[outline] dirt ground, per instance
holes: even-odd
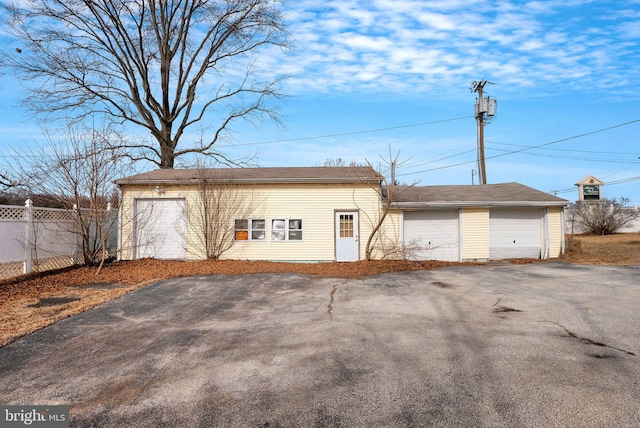
[[[283,273],[287,272],[339,278],[361,278],[393,271],[424,270],[457,264],[437,261],[363,261],[352,263],[319,263],[315,264],[237,261],[212,261],[186,262],[145,259],[136,261],[112,263],[103,267],[97,276],[97,267],[81,267],[34,275],[0,282],[0,347],[18,338],[65,318],[82,312],[158,280],[186,276],[220,274],[230,275],[260,273]],[[622,234],[605,236],[578,236],[567,240],[567,253],[561,262],[613,265],[640,265],[640,234]],[[539,262],[533,260],[517,260],[513,263],[524,263]]]

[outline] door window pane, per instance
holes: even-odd
[[[340,214],[340,238],[347,238],[354,237],[354,218],[353,214]]]

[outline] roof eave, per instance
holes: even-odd
[[[458,202],[393,202],[389,205],[393,208],[402,209],[421,209],[464,208],[497,207],[550,207],[554,206],[563,207],[569,205],[569,202],[555,201],[495,201],[491,202],[481,201],[460,201]]]
[[[123,179],[114,181],[118,186],[127,185],[192,185],[199,184],[203,182],[210,184],[304,184],[355,184],[359,183],[368,184],[378,184],[382,182],[381,178],[372,177],[362,178],[354,178],[351,177],[347,178],[258,178],[222,179],[218,178],[213,180],[191,179],[176,180],[158,179],[151,179],[131,180]]]

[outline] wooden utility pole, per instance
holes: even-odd
[[[479,184],[487,184],[486,175],[484,144],[484,120],[487,113],[492,117],[495,113],[495,100],[487,98],[483,98],[483,89],[486,84],[491,82],[484,80],[480,81],[474,81],[472,84],[471,91],[478,93],[475,106],[475,115],[477,123],[478,170]]]
[[[487,184],[486,177],[485,155],[484,150],[484,112],[480,111],[476,115],[478,130],[478,145],[479,167],[479,178],[480,184]],[[487,81],[483,81],[482,84],[477,86],[478,98],[479,101],[482,105],[483,99],[483,87],[486,82]]]

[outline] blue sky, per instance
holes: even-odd
[[[485,93],[498,100],[498,115],[485,129],[487,182],[494,183],[515,181],[574,201],[578,196],[574,183],[590,174],[608,183],[603,189],[605,197],[627,197],[640,204],[640,0],[608,1],[566,0],[561,1],[389,0],[299,0],[286,3],[286,18],[294,47],[284,54],[274,52],[261,56],[258,65],[275,73],[292,75],[282,86],[289,98],[280,104],[283,127],[266,124],[259,128],[239,123],[234,128],[234,141],[220,144],[219,149],[232,159],[254,155],[260,166],[317,166],[329,158],[377,164],[382,159],[399,152],[398,179],[422,184],[471,184],[476,162],[476,123],[474,117],[475,94],[468,91],[473,81],[488,80]],[[6,75],[2,87],[5,97],[0,106],[0,143],[4,149],[31,144],[41,138],[37,124],[16,108],[17,92]]]

